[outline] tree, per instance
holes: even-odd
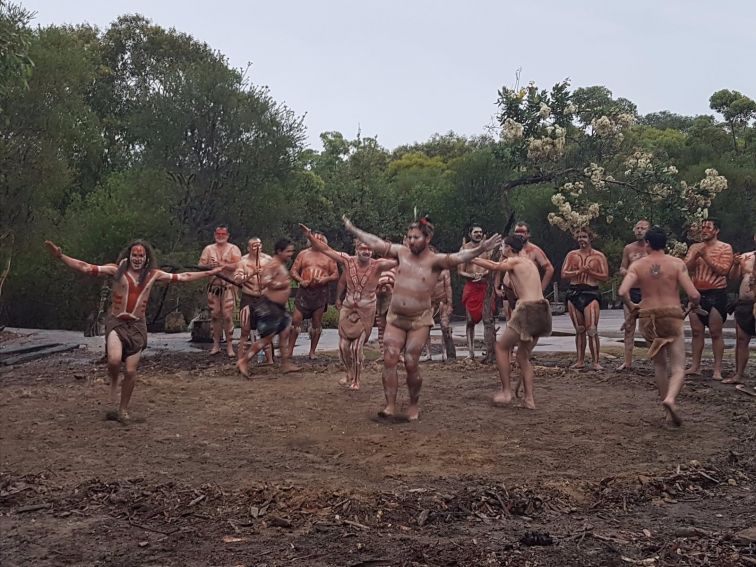
[[[753,100],[737,91],[732,91],[724,89],[714,93],[710,98],[710,108],[722,114],[730,129],[734,151],[738,152],[737,135],[737,131],[746,129],[750,121],[756,117],[756,101]]]

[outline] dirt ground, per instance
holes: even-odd
[[[704,378],[689,381],[679,402],[685,426],[677,429],[665,425],[656,398],[650,367],[644,362],[632,373],[568,371],[566,357],[537,355],[536,411],[494,407],[489,400],[497,387],[495,368],[469,362],[423,364],[422,419],[417,423],[383,422],[375,414],[381,407],[380,365],[370,362],[361,391],[351,392],[336,385],[342,371],[334,357],[323,357],[299,374],[282,376],[273,368],[259,368],[251,381],[243,380],[228,361],[197,354],[158,354],[142,361],[129,426],[104,420],[107,397],[104,366],[83,350],[37,361],[0,373],[1,452],[0,469],[0,540],[3,565],[163,565],[274,566],[295,564],[319,566],[418,565],[606,566],[619,565],[756,565],[756,545],[745,530],[756,527],[756,399]]]

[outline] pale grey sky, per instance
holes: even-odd
[[[306,117],[309,144],[318,149],[320,132],[336,130],[351,138],[360,126],[363,136],[374,136],[387,148],[428,139],[434,133],[482,134],[496,112],[497,91],[503,84],[513,86],[516,68],[522,67],[522,83],[533,80],[545,88],[568,76],[574,87],[599,84],[636,103],[641,114],[665,109],[682,114],[710,113],[707,100],[714,91],[727,87],[756,98],[756,3],[748,0],[636,0],[627,3],[602,0],[543,0],[537,3],[488,0],[449,1],[409,0],[358,1],[154,0],[16,0],[38,13],[35,21],[38,25],[91,23],[103,29],[123,13],[140,13],[159,25],[183,31],[223,52],[237,68],[252,62],[250,77],[254,83],[269,86],[272,96]]]

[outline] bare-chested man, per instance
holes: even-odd
[[[646,219],[640,219],[635,225],[633,229],[633,233],[635,237],[635,241],[625,246],[623,252],[619,273],[624,278],[631,264],[637,260],[647,255],[645,240],[645,235],[651,224]],[[621,329],[624,333],[624,362],[616,369],[620,371],[632,368],[632,358],[637,321],[636,317],[630,317],[630,312],[623,302],[623,308],[625,316],[625,320]],[[632,288],[630,292],[633,303],[639,304],[642,298],[640,288]]]
[[[226,338],[226,350],[229,357],[235,357],[232,340],[234,327],[233,317],[236,298],[236,288],[227,281],[219,278],[212,278],[209,283],[207,295],[212,321],[213,346],[209,354],[214,355],[219,353],[221,337],[224,330]],[[219,266],[231,276],[242,255],[238,247],[228,242],[230,235],[228,227],[224,225],[218,225],[214,232],[214,243],[204,248],[199,261],[199,265],[214,268]]]
[[[147,345],[147,329],[145,314],[151,289],[155,282],[189,282],[213,276],[221,271],[221,266],[209,271],[172,274],[156,269],[156,258],[151,246],[145,241],[137,240],[122,251],[115,264],[93,265],[63,254],[60,247],[50,241],[45,241],[45,245],[53,256],[59,259],[68,267],[83,274],[102,277],[113,276],[113,285],[110,310],[105,321],[105,335],[111,402],[117,409],[108,412],[107,417],[125,423],[129,420],[128,407],[135,384],[137,369],[141,354]],[[126,364],[119,402],[118,397],[119,375],[122,361]]]
[[[520,255],[528,258],[536,264],[541,274],[541,286],[542,292],[546,290],[551,282],[555,269],[544,251],[538,246],[529,241],[531,236],[529,225],[525,222],[520,221],[515,225],[514,234],[520,236],[524,239],[525,243]],[[517,297],[511,286],[509,285],[507,272],[497,272],[495,279],[495,287],[498,296],[504,298],[503,307],[504,312],[508,320],[509,315],[516,305]]]
[[[262,252],[262,243],[260,238],[253,237],[248,240],[248,254],[244,255],[237,265],[234,274],[234,280],[242,286],[240,306],[241,334],[238,346],[238,359],[245,357],[244,352],[251,333],[253,342],[258,338],[253,334],[257,327],[254,309],[262,300],[263,287],[262,283],[263,267],[273,258]],[[272,346],[265,349],[266,363],[273,364]]]
[[[411,421],[419,418],[419,397],[422,384],[418,364],[422,348],[426,344],[433,321],[431,307],[431,296],[441,271],[453,268],[499,245],[500,238],[498,234],[480,243],[479,247],[464,250],[454,254],[434,254],[428,247],[433,234],[433,226],[426,217],[409,226],[407,233],[407,245],[393,244],[355,227],[345,216],[344,222],[347,229],[381,256],[398,259],[397,273],[391,302],[387,316],[387,326],[384,339],[385,350],[384,359],[383,382],[386,404],[385,408],[379,412],[379,416],[390,417],[395,415],[398,385],[397,366],[401,352],[405,350],[405,365],[410,400],[406,416]]]
[[[681,422],[676,407],[676,398],[683,386],[685,354],[683,329],[684,315],[680,302],[679,288],[687,294],[694,310],[701,297],[693,284],[683,261],[665,254],[667,236],[661,228],[655,226],[648,229],[644,238],[647,245],[647,256],[636,260],[631,264],[618,292],[632,315],[638,317],[640,330],[644,337],[650,344],[648,355],[653,359],[655,367],[655,379],[664,408],[673,424],[679,426]],[[634,303],[630,292],[634,288],[640,288],[642,295],[640,304]],[[667,359],[669,353],[669,369]]]
[[[293,313],[290,351],[293,352],[304,319],[311,319],[311,324],[309,332],[310,340],[309,359],[313,361],[316,357],[316,350],[322,330],[322,318],[328,304],[330,283],[339,280],[339,273],[336,262],[323,253],[310,247],[300,252],[297,256],[291,269],[291,276],[299,285],[296,294]],[[313,230],[313,235],[327,245],[327,238],[321,233]]]
[[[588,227],[576,231],[575,235],[579,248],[568,253],[564,261],[561,273],[561,278],[571,282],[566,297],[569,314],[576,331],[577,362],[571,367],[580,369],[585,367],[585,347],[588,342],[593,362],[591,367],[595,370],[601,370],[600,360],[600,340],[598,334],[598,325],[600,313],[600,298],[599,283],[607,280],[609,276],[608,262],[604,254],[592,247],[593,233]]]
[[[349,385],[350,389],[356,390],[360,388],[360,378],[364,360],[363,346],[369,338],[375,319],[377,298],[376,291],[381,273],[398,265],[395,259],[372,259],[372,251],[366,244],[355,240],[355,255],[351,256],[335,251],[320,239],[305,225],[299,224],[311,244],[313,250],[321,252],[339,264],[343,266],[346,294],[341,304],[338,329],[340,358],[346,369],[346,377],[339,381],[341,385]]]
[[[707,315],[691,312],[689,319],[692,332],[692,363],[685,373],[689,375],[701,375],[700,366],[704,343],[705,326],[708,326],[711,339],[714,358],[713,380],[722,380],[721,368],[724,351],[724,343],[722,329],[727,316],[727,276],[732,266],[734,257],[732,247],[718,239],[720,228],[717,220],[709,218],[700,224],[702,242],[691,245],[684,261],[696,288],[701,294],[701,308]]]
[[[502,251],[504,258],[500,263],[476,258],[473,262],[490,270],[506,273],[512,289],[518,299],[517,304],[511,314],[504,332],[496,342],[496,359],[501,382],[501,389],[494,397],[494,404],[510,404],[513,397],[511,385],[511,352],[517,346],[517,359],[522,375],[524,389],[523,408],[535,409],[533,389],[533,371],[529,359],[538,337],[550,335],[552,328],[551,305],[544,297],[539,270],[534,262],[521,254],[525,244],[524,238],[518,234],[505,237]]]
[[[442,335],[442,360],[446,360],[448,356],[456,356],[447,352],[447,346],[451,344],[451,332],[450,319],[453,307],[453,297],[450,271],[446,269],[440,273],[438,280],[431,297],[432,309],[434,322],[437,314],[439,319]],[[432,361],[431,345],[430,334],[425,348],[426,356],[422,359]],[[431,247],[433,253],[438,252],[435,248]]]
[[[740,384],[745,377],[745,371],[749,356],[749,346],[751,338],[756,336],[756,250],[737,255],[730,276],[734,279],[740,279],[738,300],[734,307],[734,316],[736,323],[736,347],[735,351],[736,367],[735,373],[722,382],[729,384]],[[756,387],[749,391],[746,386],[738,386],[742,391],[756,395]],[[754,242],[756,242],[756,234],[754,234]]]
[[[281,354],[281,368],[284,373],[300,371],[300,367],[294,365],[291,361],[293,343],[289,340],[291,331],[291,317],[287,310],[287,304],[291,291],[291,280],[286,266],[294,252],[294,247],[290,240],[284,238],[276,242],[274,248],[274,256],[263,268],[261,283],[263,292],[261,300],[254,309],[254,313],[260,338],[252,344],[248,353],[237,361],[237,367],[243,375],[249,378],[249,364],[257,355],[260,351],[271,345],[275,335],[279,335],[279,342]]]
[[[488,284],[486,277],[489,271],[469,262],[458,266],[457,272],[465,281],[462,297],[462,302],[465,307],[466,319],[466,333],[468,348],[468,359],[474,359],[474,344],[475,326],[482,320],[486,293]],[[464,242],[461,250],[476,248],[484,239],[484,232],[482,227],[474,224],[469,231],[470,242]],[[490,258],[490,252],[480,256],[486,259]]]

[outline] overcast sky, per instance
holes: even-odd
[[[161,26],[185,32],[223,52],[234,67],[252,64],[250,77],[254,83],[269,86],[272,96],[306,117],[309,144],[318,149],[320,132],[336,130],[352,139],[360,127],[363,136],[374,136],[387,148],[428,139],[434,133],[482,134],[493,119],[498,88],[514,85],[516,69],[522,68],[522,83],[533,80],[545,88],[568,76],[574,87],[600,84],[636,103],[641,114],[665,109],[682,114],[710,113],[707,100],[714,91],[727,87],[756,98],[756,3],[748,0],[635,0],[627,3],[602,0],[543,0],[537,3],[496,0],[475,1],[385,0],[378,2],[354,0],[289,1],[221,0],[20,0],[26,8],[37,12],[38,25],[90,23],[104,29],[122,13],[139,13]]]

